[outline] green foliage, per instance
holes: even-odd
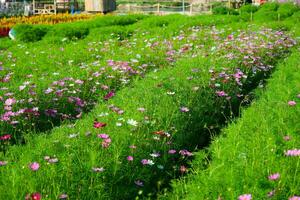
[[[239,14],[235,9],[226,7],[224,4],[225,3],[217,2],[219,3],[215,3],[213,4],[212,13],[215,15],[237,15]]]
[[[7,49],[15,44],[15,42],[6,37],[7,38],[0,38],[0,50]]]
[[[41,104],[31,103],[25,105],[39,107],[42,113],[49,104],[55,102],[55,109],[69,110],[68,104],[58,104],[56,94],[46,96],[45,90],[52,87],[57,80],[64,80],[63,90],[86,100],[94,99],[89,110],[83,112],[83,118],[71,124],[46,118],[43,123],[32,120],[32,124],[45,126],[45,130],[51,129],[48,134],[43,134],[36,128],[29,133],[25,131],[26,126],[14,126],[9,133],[21,130],[25,136],[21,142],[26,144],[12,146],[4,153],[0,153],[0,161],[7,160],[8,164],[0,168],[0,199],[24,199],[27,193],[41,192],[44,198],[57,199],[60,194],[67,193],[70,199],[129,199],[156,198],[155,194],[167,186],[169,180],[180,175],[179,168],[189,162],[180,155],[168,155],[170,148],[192,150],[205,146],[234,115],[238,116],[241,102],[237,100],[229,104],[227,100],[216,97],[214,88],[219,84],[210,84],[213,80],[209,71],[213,68],[221,72],[227,68],[234,70],[243,69],[251,75],[245,87],[228,86],[228,91],[249,93],[261,83],[268,73],[257,73],[253,76],[251,66],[241,64],[244,57],[229,59],[223,56],[237,56],[240,51],[234,51],[234,43],[219,54],[216,40],[224,40],[228,44],[232,43],[228,36],[248,27],[248,23],[241,23],[239,16],[211,16],[207,15],[191,17],[173,15],[160,17],[158,16],[108,16],[92,21],[62,24],[49,27],[46,37],[36,43],[20,44],[9,43],[3,46],[9,49],[0,57],[4,66],[14,66],[13,79],[7,85],[8,89],[0,91],[2,97],[13,87],[16,99],[25,99],[28,95],[28,91],[19,91],[30,77],[29,87],[36,88],[34,98],[40,100]],[[280,161],[276,167],[263,168],[269,163],[276,165],[273,161],[277,156],[271,153],[278,150],[274,144],[280,139],[269,141],[274,134],[300,130],[297,124],[298,111],[287,113],[286,100],[298,90],[297,85],[299,78],[292,73],[298,71],[297,54],[292,57],[292,61],[286,61],[292,68],[283,72],[271,83],[276,84],[267,95],[272,96],[258,106],[249,109],[237,125],[233,124],[224,131],[227,137],[220,136],[214,140],[208,154],[204,151],[198,152],[193,167],[199,174],[189,178],[191,185],[176,185],[173,199],[201,199],[210,198],[217,199],[219,194],[229,199],[234,199],[248,188],[252,188],[254,192],[263,187],[256,199],[264,199],[265,193],[271,184],[265,179],[270,171],[279,169],[281,164],[286,164],[286,169],[296,169],[295,163]],[[67,84],[68,77],[86,81],[92,78],[95,71],[101,73],[112,69],[106,64],[108,60],[129,62],[130,68],[136,68],[142,76],[136,76],[132,73],[125,77],[129,84],[124,84],[121,73],[117,71],[99,78],[91,86],[84,84],[77,87]],[[263,58],[266,66],[275,64],[287,51],[276,50],[270,55],[257,48],[255,57],[251,52],[251,58]],[[103,97],[108,91],[101,91],[93,95],[90,89],[104,86],[116,91],[116,97],[104,102]],[[102,148],[101,139],[96,136],[101,133],[107,133],[112,140],[110,148]],[[268,22],[271,27],[293,31],[292,23],[278,22]],[[27,166],[33,162],[39,162],[41,166],[38,171],[31,171]],[[175,62],[167,62],[166,55],[171,50],[175,51]],[[102,129],[95,129],[92,124],[95,120],[107,123]],[[141,159],[154,159],[155,165],[142,166]],[[161,130],[166,131],[172,137],[161,137],[154,133]],[[112,104],[125,111],[122,115],[112,111]],[[58,157],[58,163],[49,163],[45,156]],[[251,24],[251,33],[258,31],[261,24]],[[157,151],[162,156],[156,159],[149,156]],[[95,173],[92,167],[103,167],[104,171]],[[135,185],[135,181],[142,179],[144,183],[143,187]],[[190,111],[186,113],[180,112],[182,106],[188,107]],[[137,127],[127,122],[131,119],[138,121]],[[135,157],[131,163],[125,158],[130,155]],[[189,53],[180,55],[187,47],[191,48]],[[289,178],[282,184],[287,185],[293,181]],[[136,145],[138,149],[129,149],[130,145]],[[274,151],[269,149],[266,154],[266,147],[274,147]],[[60,42],[65,37],[71,42]],[[140,68],[143,64],[147,64],[147,69]],[[0,50],[3,41],[8,43],[0,38]],[[217,27],[214,38],[210,38]],[[283,199],[287,199],[287,194],[283,193]],[[147,108],[142,112],[137,110],[141,108]],[[288,86],[294,90],[290,93]],[[255,158],[260,158],[259,164]],[[279,77],[286,77],[283,81]],[[68,91],[67,86],[73,88]]]
[[[55,26],[48,32],[47,37],[57,37],[61,39],[76,40],[85,38],[89,33],[89,28],[80,24],[76,25],[78,24],[71,25],[61,24],[63,25],[59,25]]]
[[[249,4],[241,6],[240,10],[242,14],[245,13],[252,13],[250,12],[255,13],[257,10],[258,12],[259,7],[251,4]]]
[[[259,12],[276,11],[277,11],[278,7],[279,9],[279,4],[277,3],[271,2],[273,3],[266,3],[260,6],[259,8]]]
[[[29,25],[21,24],[14,27],[14,28],[16,32],[16,39],[23,42],[35,42],[40,40],[45,36],[49,29],[49,26],[39,25]]]
[[[291,3],[283,3],[282,5],[281,3],[277,11],[280,16],[280,20],[285,19],[291,16],[296,12],[300,10],[299,7]]]

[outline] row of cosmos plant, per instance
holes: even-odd
[[[202,151],[196,154],[196,158],[193,162],[193,169],[195,173],[188,175],[186,179],[175,181],[172,188],[175,189],[167,196],[160,196],[166,199],[206,199],[209,195],[209,199],[237,199],[241,200],[260,199],[284,199],[295,200],[299,199],[299,183],[300,185],[299,158],[300,154],[299,147],[299,125],[297,117],[299,114],[299,73],[294,73],[299,70],[300,64],[299,56],[300,50],[296,48],[292,54],[283,62],[279,64],[273,76],[268,82],[266,90],[259,89],[256,94],[260,96],[258,101],[249,108],[244,111],[242,118],[228,126],[223,132],[221,137],[215,138],[213,143],[206,152]],[[204,161],[208,159],[209,155],[211,162],[208,166]]]
[[[114,32],[118,27],[106,27],[89,31],[95,34],[81,40],[53,43],[42,41],[34,43],[17,43],[6,49],[1,50],[1,78],[2,82],[1,93],[2,110],[1,117],[1,152],[0,157],[1,199],[114,199],[155,198],[155,193],[163,191],[171,179],[189,173],[189,161],[194,155],[193,150],[208,145],[211,135],[218,133],[220,128],[226,124],[230,118],[239,115],[239,106],[246,104],[253,98],[250,92],[258,86],[263,87],[265,80],[279,61],[288,55],[296,42],[288,33],[252,24],[233,22],[231,17],[222,17],[219,23],[212,20],[216,16],[192,17],[175,16],[162,17],[146,17],[131,25],[123,26],[122,37],[116,36]],[[100,34],[106,30],[107,37]],[[156,26],[152,26],[155,20]]]

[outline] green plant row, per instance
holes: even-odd
[[[13,107],[14,113],[19,109],[39,109],[36,113],[37,117],[30,117],[30,123],[27,118],[20,117],[15,120],[19,123],[11,125],[6,123],[1,123],[2,134],[9,133],[17,135],[16,137],[31,130],[38,132],[42,130],[47,130],[60,123],[60,113],[67,114],[72,114],[71,119],[79,114],[84,113],[91,109],[99,97],[103,97],[109,92],[108,89],[115,92],[125,85],[120,83],[126,77],[129,81],[134,78],[139,78],[146,72],[156,68],[161,68],[171,66],[173,61],[182,56],[179,52],[189,41],[188,37],[191,32],[187,25],[228,23],[232,22],[231,17],[224,19],[218,18],[209,22],[205,17],[189,18],[176,15],[152,19],[148,18],[138,23],[135,28],[141,27],[136,31],[131,33],[132,27],[111,26],[100,29],[96,28],[92,30],[94,34],[80,41],[63,45],[55,43],[48,44],[43,41],[28,45],[20,45],[10,48],[3,53],[3,57],[8,57],[7,61],[3,63],[4,69],[2,72],[4,77],[11,73],[10,81],[5,83],[5,89],[1,89],[0,94],[4,96],[9,93],[11,97],[5,97],[0,104],[4,105],[7,98],[13,98],[18,101]],[[120,73],[112,71],[107,63],[109,59],[115,62],[129,63],[130,67],[141,72],[135,76],[131,74],[125,76]],[[205,45],[201,48],[205,50],[211,41],[209,34],[203,34],[193,42],[195,47],[200,44],[204,43],[202,35],[206,37]],[[68,97],[77,98],[81,101],[88,102],[88,107],[77,106],[72,103],[68,103]],[[166,53],[171,50],[177,52],[173,60],[169,63]],[[60,97],[59,101],[52,99],[57,99],[55,92],[63,89],[67,95]],[[58,82],[67,82],[59,88],[52,86]],[[103,75],[91,79],[91,74],[100,73],[100,70]],[[85,83],[77,84],[71,83],[76,80]],[[97,87],[97,92],[90,92],[91,89]],[[148,65],[145,69],[140,69],[143,65]],[[201,33],[207,30],[204,26]],[[179,41],[178,36],[184,37]],[[182,27],[182,32],[177,30]],[[120,42],[119,37],[124,37]],[[55,90],[52,95],[50,90]],[[106,89],[100,89],[104,85]],[[77,92],[75,93],[67,93],[71,91]],[[69,82],[70,77],[74,80]],[[152,29],[145,28],[152,26]],[[112,76],[116,78],[107,78]],[[80,109],[79,112],[74,109]],[[7,111],[3,110],[2,114]],[[176,17],[177,21],[173,21]],[[154,48],[151,44],[155,44]],[[133,60],[138,63],[131,62]],[[169,44],[166,43],[167,39]]]
[[[281,200],[288,199],[300,195],[300,178],[299,165],[300,161],[299,156],[299,135],[300,127],[297,121],[300,113],[299,105],[299,94],[300,90],[299,83],[300,74],[296,72],[300,70],[299,49],[296,49],[292,55],[278,66],[278,68],[270,80],[265,90],[257,89],[259,100],[253,103],[252,106],[244,111],[241,118],[222,131],[221,136],[215,138],[208,150],[204,150],[197,153],[196,158],[192,163],[193,171],[187,178],[179,181],[175,181],[173,185],[173,191],[168,199],[236,199],[246,194],[254,199],[265,199],[269,198]]]
[[[240,19],[244,20],[245,21],[252,21],[265,22],[274,20],[281,21],[294,15],[299,16],[300,7],[299,6],[292,3],[266,3],[260,6],[250,5],[251,4],[244,5],[239,9],[235,9],[226,7],[224,3],[217,3],[213,5],[212,13],[216,15],[239,15]],[[299,21],[299,17],[297,17],[298,19],[298,23]]]

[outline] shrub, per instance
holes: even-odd
[[[63,24],[53,27],[53,28],[47,35],[47,37],[58,37],[61,39],[65,38],[69,40],[71,40],[82,39],[88,35],[89,31],[89,30],[87,27],[78,25],[70,25]]]
[[[284,19],[291,16],[297,11],[300,10],[298,9],[300,8],[295,5],[291,3],[283,3],[285,4],[281,4],[278,9],[277,11],[280,16],[280,19]]]
[[[50,28],[48,27],[50,26],[36,25],[30,25],[22,24],[14,27],[14,28],[16,32],[16,39],[23,42],[35,42],[41,40],[46,34]]]
[[[256,12],[253,16],[254,20],[256,21],[260,21],[264,22],[267,21],[271,21],[278,20],[278,13],[275,11],[266,11],[260,12],[260,10]]]
[[[264,4],[259,7],[259,12],[272,11],[277,11],[278,7],[279,9],[279,4],[277,3],[266,3]]]
[[[253,13],[257,11],[258,11],[259,7],[249,4],[245,5],[243,5],[240,9],[241,13],[251,13],[252,12]]]
[[[226,7],[223,3],[215,3],[213,6],[213,7],[212,11],[214,15],[224,15],[228,14],[233,15],[238,15],[238,12],[234,9]]]

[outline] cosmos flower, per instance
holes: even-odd
[[[279,179],[280,178],[280,174],[279,173],[275,173],[270,175],[269,174],[268,178],[270,181],[274,181]]]
[[[96,128],[101,128],[106,126],[106,123],[99,122],[95,121],[93,127]]]
[[[36,192],[35,193],[29,194],[26,195],[25,200],[41,200],[42,198],[41,194]]]
[[[0,161],[0,166],[4,166],[7,165],[8,162],[6,161]]]
[[[300,156],[300,149],[292,149],[294,150],[289,150],[285,151],[285,155],[288,156]]]
[[[172,149],[167,152],[170,154],[175,154],[177,151],[173,149]]]
[[[8,98],[5,102],[4,104],[7,106],[11,106],[16,103],[16,100],[13,98]]]
[[[294,101],[289,101],[288,104],[290,106],[295,106],[296,104],[296,102]]]
[[[29,167],[32,171],[37,171],[40,167],[39,163],[35,162],[34,162],[30,164]]]
[[[66,194],[60,194],[58,198],[61,199],[68,199],[68,195]]]
[[[127,156],[127,160],[129,161],[133,161],[134,157],[133,159],[133,156]]]
[[[244,195],[240,195],[238,198],[238,200],[251,200],[252,199],[252,195],[250,194],[242,194]]]
[[[138,124],[138,122],[132,119],[129,119],[127,122],[128,124],[136,127]]]
[[[97,137],[103,139],[108,139],[109,137],[109,135],[102,133],[103,134],[98,134]]]
[[[102,167],[98,168],[100,167],[93,167],[92,170],[94,172],[103,172],[105,169]]]
[[[114,96],[115,96],[115,92],[114,91],[110,91],[109,93],[104,96],[104,100],[108,100]]]
[[[186,113],[184,112],[189,112],[189,108],[185,107],[181,107],[180,110],[180,111]]]
[[[6,134],[1,136],[0,137],[0,141],[3,141],[11,139],[11,135],[10,134]]]
[[[300,200],[300,196],[294,196],[290,198],[288,199],[290,200]]]
[[[143,181],[139,180],[136,180],[135,183],[136,185],[141,187],[145,185],[144,184]]]

